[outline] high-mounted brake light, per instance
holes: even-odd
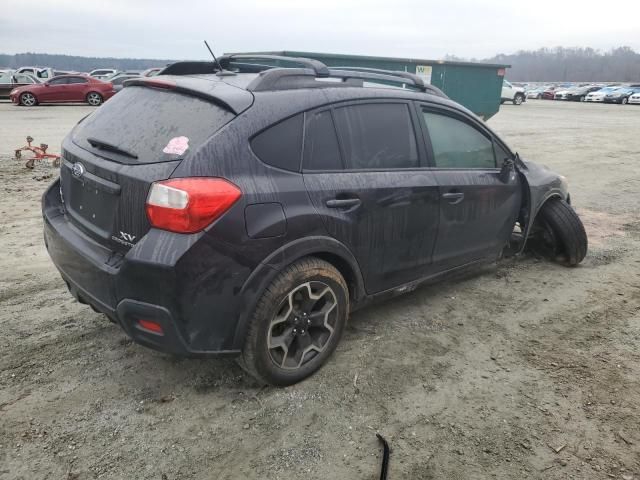
[[[225,212],[241,197],[242,193],[237,186],[221,178],[211,178],[197,177],[172,179],[152,184],[146,203],[146,212],[150,222],[153,227],[179,233],[194,233],[202,230]]]

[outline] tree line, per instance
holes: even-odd
[[[148,59],[123,58],[103,57],[89,57],[65,55],[37,53],[20,53],[15,55],[0,54],[0,68],[18,68],[22,66],[34,66],[49,67],[60,70],[87,72],[99,68],[113,68],[119,70],[142,70],[154,67],[161,67],[174,62],[176,60],[162,59],[158,60]]]
[[[507,78],[512,81],[522,81],[559,82],[563,81],[604,82],[640,82],[640,53],[635,52],[631,47],[623,46],[604,52],[591,48],[568,48],[562,47],[550,48],[542,48],[534,51],[526,50],[519,51],[513,54],[499,54],[491,58],[481,60],[481,62],[507,64],[512,66],[507,71]]]

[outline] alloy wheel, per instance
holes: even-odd
[[[21,103],[26,106],[34,106],[36,103],[36,98],[30,93],[25,93],[21,95]]]
[[[99,106],[102,101],[102,99],[99,94],[95,93],[90,93],[87,97],[87,101],[90,105],[95,106]]]
[[[333,335],[338,317],[338,304],[336,294],[325,282],[311,281],[300,285],[290,291],[281,303],[269,327],[267,346],[271,360],[282,369],[296,370],[306,364],[323,351],[328,346]]]

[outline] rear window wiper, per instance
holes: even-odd
[[[109,151],[123,155],[134,159],[138,159],[137,155],[121,148],[110,144],[101,140],[98,140],[94,138],[88,137],[87,140],[93,147],[104,150]]]

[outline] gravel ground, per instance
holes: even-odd
[[[544,163],[568,177],[574,202],[588,229],[591,251],[581,267],[570,269],[528,256],[511,259],[458,280],[427,287],[355,314],[333,359],[315,377],[288,389],[260,388],[230,360],[185,360],[163,355],[133,344],[114,324],[73,301],[43,249],[39,197],[56,172],[44,164],[29,172],[9,156],[28,133],[58,152],[61,137],[91,108],[75,106],[20,108],[0,102],[0,252],[0,325],[0,479],[9,479],[325,479],[377,479],[381,454],[374,432],[382,432],[392,445],[390,479],[640,479],[640,164],[640,107],[533,101],[518,107],[507,105],[489,123],[524,157]]]

